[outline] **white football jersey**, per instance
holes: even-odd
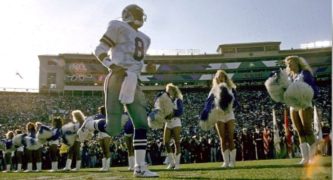
[[[108,28],[106,32],[102,37],[101,42],[106,43],[111,49],[111,54],[112,64],[115,64],[124,68],[139,75],[141,71],[143,64],[143,59],[146,54],[148,48],[150,44],[150,38],[143,33],[132,28],[131,26],[124,22],[116,20],[112,20],[109,24]]]

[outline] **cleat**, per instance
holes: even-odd
[[[74,168],[69,171],[72,171],[74,172],[78,171],[77,168]]]
[[[145,166],[136,166],[134,172],[133,176],[134,175],[136,177],[159,177],[157,173],[155,172],[153,172],[147,169],[147,168],[146,164]]]
[[[223,168],[227,168],[228,166],[228,164],[224,162],[221,166]]]
[[[167,168],[165,168],[170,170],[171,169],[175,169],[175,164],[169,164]]]

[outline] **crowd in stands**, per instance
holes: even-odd
[[[283,111],[286,107],[282,104],[277,103],[272,101],[267,92],[263,87],[254,88],[252,87],[239,87],[237,96],[241,107],[235,110],[236,120],[235,142],[237,150],[237,160],[248,160],[278,158],[299,157],[299,153],[297,135],[291,126],[293,147],[291,153],[288,152],[287,142],[283,126]],[[96,108],[104,104],[104,97],[100,96],[73,96],[53,94],[0,92],[0,139],[5,138],[6,131],[20,129],[25,132],[25,123],[39,121],[46,124],[50,124],[52,115],[61,115],[67,119],[72,110],[79,109],[86,115],[92,115],[97,113]],[[215,130],[205,131],[201,130],[198,124],[199,114],[203,107],[205,99],[207,96],[209,89],[192,90],[182,89],[184,97],[184,115],[181,117],[182,123],[181,143],[182,153],[181,163],[192,163],[221,161],[222,159],[218,137]],[[323,127],[323,136],[327,137],[331,132],[331,84],[319,86],[320,90],[319,96],[315,101]],[[148,164],[161,164],[164,162],[166,155],[162,139],[163,130],[154,130],[150,129],[148,135],[147,160]],[[81,147],[82,167],[101,167],[102,152],[94,136],[93,139],[82,143]],[[122,166],[127,165],[127,155],[126,146],[121,135],[112,138],[110,149],[112,153],[112,157],[111,166]],[[280,132],[280,140],[281,152],[277,153],[273,141],[273,130],[272,111],[274,107]],[[51,165],[48,153],[48,146],[43,146],[42,153],[43,168],[49,169]],[[59,158],[60,159],[59,168],[63,167],[66,160],[66,150],[60,149]],[[152,107],[153,102],[156,91],[150,91],[146,93],[149,106]],[[325,147],[323,154],[330,155],[331,149],[330,139],[327,141],[329,145]],[[0,150],[0,170],[4,169],[4,155]],[[15,155],[12,161],[15,162]]]

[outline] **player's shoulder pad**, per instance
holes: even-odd
[[[122,21],[116,20],[111,20],[108,25],[109,29],[110,27],[115,28],[119,28],[129,26],[128,24]]]

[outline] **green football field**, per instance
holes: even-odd
[[[304,167],[296,164],[301,160],[297,158],[291,159],[262,160],[252,161],[238,161],[235,168],[221,169],[221,162],[215,163],[182,164],[180,170],[167,170],[165,165],[151,166],[148,169],[158,172],[160,176],[159,179],[318,179],[322,180],[327,179],[332,180],[332,156],[327,156],[325,157],[318,157],[313,165]],[[45,170],[38,173],[12,173],[14,172],[6,173],[0,173],[0,180],[12,179],[19,180],[26,180],[37,179],[35,180],[58,179],[60,180],[65,179],[81,179],[92,180],[115,179],[133,179],[133,172],[128,171],[126,167],[112,167],[109,172],[99,172],[97,168],[82,169],[78,172],[60,172],[50,173]]]

